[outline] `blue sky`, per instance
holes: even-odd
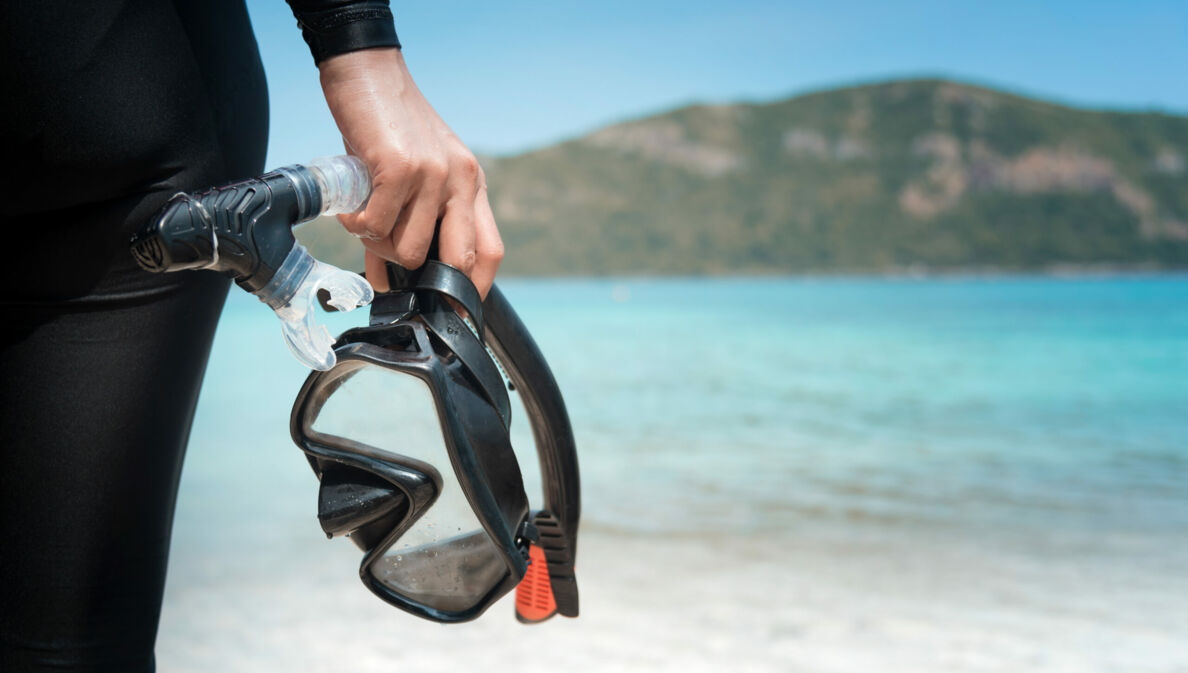
[[[945,75],[1081,105],[1188,112],[1188,0],[1120,2],[1015,1],[979,2],[820,0],[816,2],[743,0],[732,2],[568,2],[395,2],[396,23],[413,76],[443,117],[475,151],[511,154],[577,135],[615,121],[645,115],[695,101],[771,100],[840,84],[904,76]],[[269,167],[341,151],[341,142],[321,96],[315,67],[283,0],[248,0],[269,81],[272,109]]]

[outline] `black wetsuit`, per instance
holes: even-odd
[[[128,249],[129,235],[172,195],[261,173],[267,137],[267,96],[263,71],[243,0],[41,0],[0,5],[0,121],[0,203],[5,253],[0,261],[0,601],[0,671],[67,670],[151,672],[178,477],[203,374],[229,280],[212,273],[149,274],[136,267]],[[316,60],[355,49],[398,45],[386,1],[291,0]]]

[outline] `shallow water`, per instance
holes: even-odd
[[[509,599],[473,625],[445,628],[419,622],[372,599],[355,577],[359,555],[347,541],[325,541],[315,521],[316,481],[287,435],[288,408],[305,373],[285,352],[271,314],[251,298],[233,290],[216,342],[184,472],[158,657],[161,670],[391,670],[395,664],[480,666],[496,655],[518,671],[544,646],[576,669],[840,671],[1188,670],[1188,455],[1188,277],[1140,278],[574,280],[505,282],[504,290],[533,330],[566,393],[581,453],[584,503],[580,568],[584,617],[527,629],[513,623]],[[399,399],[381,402],[383,412],[400,414]],[[336,330],[363,319],[343,316]]]

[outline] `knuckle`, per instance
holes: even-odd
[[[463,179],[469,182],[478,182],[481,172],[481,168],[475,156],[471,153],[467,151],[460,156],[455,161],[457,174]]]
[[[388,234],[390,230],[390,224],[377,217],[363,217],[362,215],[357,223],[357,233],[376,239],[382,238]]]
[[[490,263],[498,263],[503,260],[505,253],[505,248],[501,240],[497,240],[483,245],[478,251],[478,256],[484,261]]]
[[[457,261],[459,269],[468,274],[474,267],[477,260],[477,256],[475,250],[468,250],[463,252]]]
[[[386,183],[392,180],[398,180],[406,176],[414,170],[415,166],[408,154],[403,148],[395,146],[386,146],[377,149],[374,155],[365,161],[374,172],[373,181],[380,183]]]
[[[424,160],[418,164],[418,175],[424,180],[439,183],[444,182],[449,174],[449,166],[444,160],[433,158]]]
[[[421,247],[403,243],[396,246],[394,252],[395,261],[402,266],[409,269],[414,269],[418,268],[425,262],[427,250]]]
[[[339,221],[346,230],[353,235],[360,238],[375,238],[380,235],[373,223],[375,218],[366,217],[361,213],[359,214],[343,215],[339,215]]]

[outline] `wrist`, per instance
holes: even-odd
[[[411,81],[402,53],[397,47],[364,49],[336,55],[326,59],[318,64],[321,84],[330,104],[335,104],[330,99],[332,91],[349,84],[362,85],[367,89],[366,93],[374,93],[380,86],[387,90],[402,92]]]

